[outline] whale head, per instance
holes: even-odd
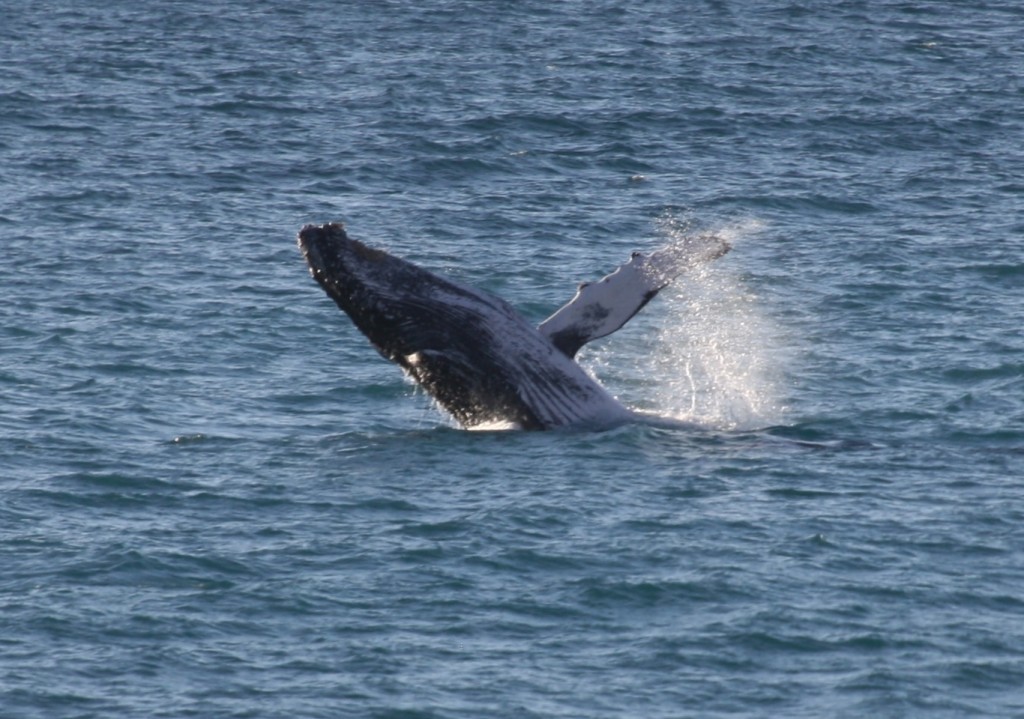
[[[306,225],[298,233],[298,244],[305,258],[312,276],[378,350],[388,360],[399,361],[406,355],[415,353],[418,348],[406,341],[410,334],[402,328],[413,323],[418,310],[417,301],[430,294],[437,279],[415,266],[382,250],[369,247],[348,236],[342,223],[331,223],[322,225]]]

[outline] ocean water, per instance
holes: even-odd
[[[0,2],[0,717],[417,717],[1024,717],[1024,9],[1011,0],[524,2],[73,2]],[[670,287],[624,329],[585,351],[581,360],[614,395],[649,418],[602,432],[459,431],[366,342],[309,277],[293,240],[304,222],[344,221],[354,237],[500,295],[538,322],[572,295],[574,287],[683,232],[711,228],[733,238],[730,255]]]

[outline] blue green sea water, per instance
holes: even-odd
[[[562,717],[1024,717],[1024,9],[1012,0],[920,1],[472,2],[468,1],[0,2],[0,717],[363,717],[415,719]],[[664,419],[595,432],[468,432],[457,429],[366,342],[309,277],[294,242],[302,224],[343,220],[354,237],[501,296],[538,323],[588,281],[685,230],[713,229],[733,239],[729,256],[670,287],[622,331],[585,350],[581,362],[627,405]]]

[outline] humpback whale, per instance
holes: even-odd
[[[629,261],[598,281],[580,284],[574,297],[536,328],[506,301],[490,293],[438,276],[412,263],[349,237],[342,223],[304,226],[298,234],[298,243],[313,277],[384,358],[397,364],[461,425],[467,429],[499,426],[535,430],[577,425],[604,426],[623,422],[632,415],[573,359],[582,345],[618,330],[681,272],[727,253],[731,246],[716,233],[690,234],[650,254],[633,253]]]

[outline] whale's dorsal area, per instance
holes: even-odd
[[[573,425],[604,426],[625,421],[631,414],[572,358],[582,344],[616,331],[676,275],[693,265],[716,258],[728,250],[728,244],[714,236],[691,237],[645,256],[636,253],[629,262],[598,282],[581,286],[574,299],[536,328],[509,304],[490,293],[441,277],[409,262],[350,238],[341,224],[308,225],[299,232],[298,243],[313,277],[383,357],[397,364],[464,428],[515,427],[526,429],[548,429]]]
[[[539,331],[553,342],[566,356],[573,357],[584,344],[612,333],[620,328],[677,276],[687,270],[720,257],[732,248],[720,235],[711,232],[681,237],[671,244],[647,255],[634,253],[629,261],[598,281],[582,283],[571,300],[539,325]]]

